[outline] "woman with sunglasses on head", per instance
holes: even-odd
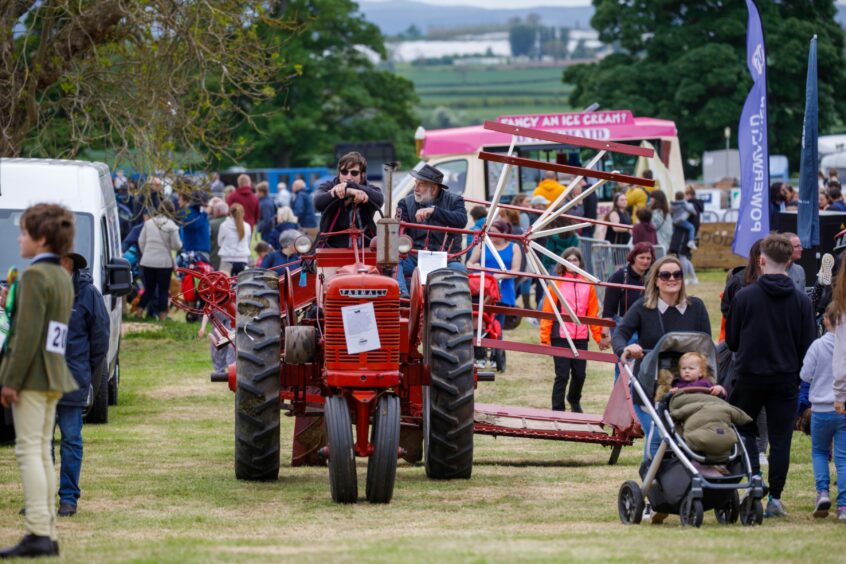
[[[640,359],[667,333],[681,331],[696,331],[711,334],[711,325],[707,310],[703,302],[698,298],[688,296],[685,289],[684,276],[681,262],[674,256],[665,256],[655,262],[647,274],[643,297],[632,305],[615,331],[612,338],[612,346],[615,354],[620,356],[622,360],[635,359],[633,374],[637,374],[640,364]],[[632,393],[635,410],[646,438],[653,424],[651,418],[641,409],[639,397]],[[659,440],[656,432],[652,444],[645,444],[644,454],[645,460],[657,451]],[[637,341],[629,345],[629,338],[637,332]]]
[[[366,161],[360,153],[350,152],[341,157],[338,163],[338,176],[316,188],[313,198],[315,209],[321,213],[319,232],[322,233],[342,231],[351,228],[351,216],[357,215],[356,225],[365,230],[365,246],[375,233],[375,224],[373,218],[376,210],[382,207],[384,200],[383,192],[378,188],[367,183],[366,173],[367,165]],[[349,235],[337,235],[327,238],[326,246],[338,248],[346,248],[350,246]],[[353,205],[357,206],[357,210],[352,211]]]

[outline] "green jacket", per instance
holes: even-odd
[[[687,393],[676,395],[670,402],[670,413],[674,421],[683,426],[682,432],[684,439],[693,450],[704,454],[711,458],[719,460],[727,458],[738,438],[731,424],[741,426],[752,422],[751,418],[743,411],[718,397],[703,393]]]
[[[71,316],[74,294],[72,282],[69,274],[53,260],[47,258],[34,263],[22,273],[17,287],[11,323],[11,332],[0,362],[0,385],[20,390],[71,392],[77,390],[77,386],[66,364],[64,353],[67,341],[67,325]]]

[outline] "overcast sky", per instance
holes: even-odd
[[[436,5],[450,5],[454,6],[461,5],[475,6],[485,8],[525,8],[527,9],[538,6],[587,6],[591,4],[590,0],[415,0],[424,3]],[[367,0],[373,2],[384,2],[393,0]]]

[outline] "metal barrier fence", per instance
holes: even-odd
[[[579,246],[584,258],[585,263],[582,268],[595,275],[593,261],[593,249],[597,246],[609,246],[608,242],[604,240],[586,237],[579,237]]]

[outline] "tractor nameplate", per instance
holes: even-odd
[[[387,295],[387,289],[340,289],[339,291],[341,296],[353,298],[373,298],[382,297]]]

